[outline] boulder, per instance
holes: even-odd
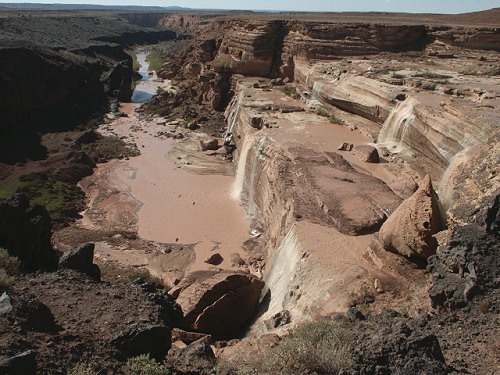
[[[100,280],[100,271],[98,266],[93,263],[94,251],[95,243],[87,243],[72,250],[65,252],[61,257],[59,261],[59,267],[64,268],[71,269],[85,273],[99,280]]]
[[[289,324],[291,321],[291,315],[290,311],[286,310],[282,310],[281,312],[275,314],[270,318],[265,321],[266,328],[269,330],[283,326]]]
[[[418,190],[409,198],[403,202],[387,220],[382,226],[379,233],[379,240],[385,250],[400,254],[408,258],[419,258],[426,259],[435,253],[438,245],[437,240],[432,236],[443,228],[437,196],[432,186],[431,180],[428,174],[422,181]]]
[[[418,188],[418,184],[410,177],[405,176],[398,179],[393,182],[389,186],[397,195],[404,199],[410,198],[414,194]]]
[[[207,336],[200,339],[190,344],[184,348],[176,350],[172,349],[169,353],[168,361],[175,364],[176,370],[180,370],[184,373],[198,374],[206,373],[206,369],[214,366],[216,362],[216,358],[213,350],[211,347],[212,340]]]
[[[377,150],[374,146],[366,145],[360,145],[362,146],[357,146],[353,148],[354,155],[360,160],[364,162],[373,163],[378,163],[380,160],[379,155]]]
[[[353,147],[353,145],[348,143],[345,143],[345,142],[341,144],[337,149],[337,150],[344,151],[351,151]]]
[[[217,139],[212,139],[208,141],[200,141],[200,146],[202,150],[203,151],[212,150],[210,151],[215,151],[219,149],[221,147]]]
[[[213,265],[219,265],[223,262],[223,258],[219,253],[215,253],[205,260],[205,264],[206,263]]]
[[[261,117],[256,116],[251,118],[251,126],[254,128],[259,130],[263,128],[264,124],[264,119]]]
[[[206,278],[197,280],[180,292],[177,301],[185,314],[180,328],[206,333],[225,336],[236,334],[243,326],[256,312],[264,282],[252,275],[224,271],[220,272],[205,273]]]
[[[17,257],[22,264],[24,269],[29,272],[33,272],[37,270],[55,270],[57,267],[57,255],[52,247],[51,242],[52,226],[50,217],[46,209],[38,205],[30,206],[29,200],[24,194],[15,194],[15,195],[1,202],[0,203],[0,246],[6,249],[10,256]]]
[[[5,291],[0,297],[0,315],[2,315],[10,313],[12,310],[12,306],[10,297]]]
[[[31,375],[35,375],[37,371],[36,354],[35,350],[29,350],[20,354],[1,360],[0,361],[0,374],[16,374]]]
[[[147,354],[159,361],[163,360],[171,345],[171,330],[167,327],[163,325],[158,325],[148,324],[150,325],[138,326],[122,332],[116,336],[112,343],[116,348],[129,357],[132,357],[143,354]]]
[[[245,264],[245,260],[237,253],[232,253],[230,256],[230,262],[232,266],[244,266]]]

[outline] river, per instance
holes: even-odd
[[[185,271],[206,270],[214,267],[204,262],[211,254],[220,253],[224,260],[218,267],[226,269],[234,268],[229,260],[231,254],[238,253],[244,258],[242,243],[248,239],[250,230],[244,209],[239,203],[230,198],[235,176],[216,174],[196,174],[182,168],[168,157],[168,153],[178,141],[158,135],[170,128],[156,119],[150,119],[134,111],[140,104],[151,99],[159,86],[168,90],[168,83],[157,79],[156,74],[148,75],[145,51],[137,51],[138,60],[141,65],[140,73],[143,79],[137,82],[131,103],[123,103],[121,109],[128,117],[119,117],[99,129],[102,134],[119,137],[128,142],[135,143],[141,152],[139,156],[124,160],[115,160],[99,165],[95,173],[82,184],[90,200],[89,212],[94,211],[93,215],[85,215],[82,221],[87,227],[106,226],[135,229],[142,239],[163,243],[194,244],[195,258]],[[155,258],[144,255],[143,260],[133,263],[143,265],[156,275],[165,278],[161,268],[155,262]],[[101,249],[106,256],[126,266],[127,257],[111,254],[114,250],[107,244],[102,244]],[[100,218],[109,217],[105,224],[96,222],[96,212],[101,212]],[[178,129],[189,137],[197,135],[185,129]],[[129,219],[130,223],[124,226],[124,217]],[[103,193],[109,196],[99,198]]]

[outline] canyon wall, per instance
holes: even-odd
[[[459,186],[461,165],[477,158],[488,144],[498,140],[497,112],[498,92],[491,86],[489,77],[463,76],[452,65],[464,46],[481,50],[469,53],[486,66],[497,57],[486,51],[494,48],[498,38],[494,29],[485,30],[458,28],[442,29],[419,25],[342,24],[285,20],[227,19],[221,17],[213,19],[171,15],[159,22],[164,27],[200,35],[181,54],[181,65],[169,64],[168,76],[195,83],[192,97],[200,104],[209,104],[218,110],[224,107],[224,101],[214,101],[213,97],[234,96],[226,110],[227,128],[225,146],[234,150],[238,166],[234,195],[245,205],[256,238],[251,248],[260,249],[262,254],[251,259],[258,272],[262,271],[266,283],[259,323],[286,308],[298,320],[344,310],[349,298],[365,285],[358,280],[384,280],[384,284],[405,286],[422,277],[418,272],[391,265],[398,261],[382,251],[376,241],[363,235],[376,232],[401,201],[394,191],[407,197],[414,191],[401,192],[402,185],[413,186],[428,173],[438,184],[440,197],[449,213],[472,194],[469,186],[467,192]],[[376,147],[387,165],[375,170],[351,157],[351,153],[339,154],[335,147],[350,138],[344,133],[322,134],[322,138],[312,142],[316,121],[315,110],[337,125],[365,135],[364,143]],[[482,177],[477,183],[481,198],[473,201],[483,205],[498,189],[497,183]],[[223,78],[228,83],[223,87],[209,83]],[[399,294],[397,286],[391,293]]]

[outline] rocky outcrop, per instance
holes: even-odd
[[[433,30],[431,28],[431,35],[439,41],[450,45],[464,48],[482,50],[489,50],[500,51],[500,30],[497,28],[493,28],[453,27],[441,27]]]
[[[378,236],[380,242],[386,250],[400,254],[408,258],[421,258],[426,259],[437,251],[437,240],[432,236],[443,228],[442,219],[437,196],[434,190],[429,176],[426,177],[419,185],[419,189],[409,198],[403,202],[381,227]]]
[[[33,272],[37,270],[53,270],[57,268],[57,256],[51,245],[51,220],[49,215],[45,208],[37,205],[31,207],[27,197],[21,194],[16,194],[10,198],[0,202],[0,246],[6,249],[11,256],[18,257],[21,262],[24,269],[29,272]]]
[[[84,274],[70,270],[60,270],[54,273],[42,273],[19,276],[9,292],[13,308],[11,312],[0,316],[0,366],[11,362],[11,358],[21,355],[27,351],[35,351],[37,373],[44,372],[62,375],[72,371],[77,364],[82,362],[91,363],[95,371],[118,373],[124,373],[124,368],[127,358],[146,353],[160,361],[164,358],[171,344],[171,329],[181,315],[180,310],[171,297],[163,290],[151,284],[139,283],[121,283],[117,284],[99,283]],[[18,369],[9,365],[8,369]],[[26,373],[22,371],[9,373]]]
[[[19,354],[3,360],[0,360],[0,373],[9,374],[16,374],[35,375],[37,371],[36,358],[36,351],[30,350]]]
[[[81,57],[68,53],[57,52],[48,48],[26,43],[4,43],[0,44],[0,109],[3,114],[3,119],[0,131],[5,132],[18,124],[26,124],[32,127],[45,125],[63,127],[83,119],[91,113],[99,110],[105,103],[105,97],[103,87],[100,81],[101,70],[96,63],[86,63]]]
[[[87,243],[76,248],[72,250],[66,252],[60,257],[59,262],[59,267],[71,269],[85,273],[93,277],[98,280],[100,280],[100,270],[98,266],[93,263],[94,253],[94,243]]]
[[[425,328],[429,321],[425,316],[417,319],[409,319],[394,311],[386,310],[380,314],[372,317],[368,321],[359,323],[358,327],[353,329],[361,331],[357,337],[354,352],[354,364],[353,369],[361,373],[420,374],[424,373],[435,374],[445,374],[449,373],[438,338],[433,334],[427,333]]]
[[[343,157],[336,153],[317,154],[311,150],[301,149],[291,149],[290,162],[294,167],[288,172],[290,177],[297,175],[295,184],[297,188],[291,190],[289,194],[293,195],[295,209],[302,217],[311,221],[333,226],[342,233],[353,235],[371,233],[377,230],[391,213],[399,206],[402,200],[392,192],[382,180],[357,172]],[[317,206],[311,204],[311,196],[317,201]]]
[[[223,272],[207,271],[203,275],[199,274],[192,284],[183,289],[177,298],[177,302],[184,312],[184,318],[180,328],[218,335],[227,336],[236,334],[255,313],[258,305],[261,290],[264,283],[254,276],[247,274],[235,273],[227,271]]]
[[[382,52],[397,52],[422,49],[427,44],[427,31],[425,26],[406,26],[367,24],[341,24],[322,22],[306,22],[292,21],[287,26],[289,31],[285,37],[283,44],[283,53],[281,57],[283,64],[280,70],[282,75],[294,79],[295,75],[294,69],[296,61],[327,60],[332,60],[342,56],[349,56],[372,55]]]
[[[483,216],[478,218],[476,222],[452,229],[437,254],[429,258],[428,270],[432,273],[433,285],[428,293],[434,307],[444,309],[455,309],[465,306],[478,295],[487,295],[495,297],[498,289],[498,281],[495,276],[498,268],[498,255],[500,251],[498,224],[498,218],[500,210],[500,196],[497,195],[483,211]]]

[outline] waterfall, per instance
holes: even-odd
[[[227,116],[227,122],[228,126],[225,137],[231,136],[233,134],[234,130],[239,118],[239,114],[241,107],[241,101],[243,96],[243,92],[242,92],[234,98],[229,106],[230,109]]]
[[[239,154],[236,175],[232,191],[232,197],[236,200],[240,200],[244,188],[245,182],[245,176],[247,160],[249,152],[253,145],[253,137],[250,135],[246,135],[243,142],[243,146]]]
[[[271,138],[267,137],[256,138],[251,134],[247,134],[244,139],[242,149],[238,161],[236,177],[233,187],[232,194],[233,198],[238,199],[246,206],[247,216],[250,220],[255,219],[258,209],[256,202],[256,197],[260,176],[266,162],[269,158],[267,155],[269,148],[274,142]]]
[[[410,97],[404,101],[399,103],[395,109],[391,113],[384,123],[379,135],[377,143],[381,146],[388,147],[391,152],[396,153],[402,151],[405,147],[403,146],[415,119],[415,116],[413,112],[415,104],[417,103],[416,99]]]
[[[444,207],[447,210],[452,206],[453,202],[453,192],[455,188],[453,178],[456,173],[461,170],[461,166],[468,162],[470,159],[469,155],[470,151],[470,148],[467,148],[458,153],[451,158],[449,165],[445,171],[439,183],[438,187],[437,192]]]
[[[285,305],[289,295],[289,286],[295,275],[299,262],[301,261],[302,255],[296,236],[295,226],[291,226],[286,235],[281,242],[279,246],[274,252],[270,265],[270,268],[266,275],[265,280],[266,285],[262,295],[264,296],[271,290],[269,304],[267,310],[260,319],[264,319],[273,315],[288,307]]]

